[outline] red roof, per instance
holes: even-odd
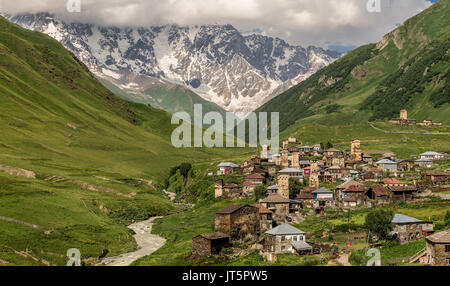
[[[402,182],[396,179],[392,178],[388,178],[383,180],[382,179],[382,183],[387,185],[398,184],[402,184]]]
[[[355,202],[358,200],[356,198],[350,197],[348,198],[344,198],[344,200],[342,201],[347,202]]]
[[[314,195],[312,193],[308,193],[306,192],[304,193],[298,194],[296,198],[298,200],[307,200],[314,199]]]
[[[245,181],[247,182],[244,182],[242,186],[245,187],[251,187],[255,186],[255,184],[251,182]]]
[[[311,167],[309,166],[305,168],[303,169],[305,170],[311,170]]]
[[[248,176],[247,175],[246,179],[264,179],[264,177],[259,174],[252,174]]]

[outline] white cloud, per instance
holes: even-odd
[[[0,0],[0,10],[8,13],[31,12],[51,12],[66,20],[117,26],[147,26],[169,24],[189,25],[208,24],[231,24],[240,30],[251,30],[257,28],[263,30],[265,34],[288,39],[292,43],[307,45],[311,44],[324,46],[327,41],[331,43],[340,43],[344,45],[359,45],[380,40],[383,35],[391,30],[408,18],[427,8],[431,3],[427,0],[381,0],[382,13],[369,13],[366,8],[367,0],[211,0],[81,0],[82,13],[66,13],[66,0]]]

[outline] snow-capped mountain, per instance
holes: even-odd
[[[339,53],[315,47],[304,48],[300,46],[293,46],[280,39],[254,34],[244,35],[230,25],[189,26],[183,27],[172,25],[144,28],[129,28],[103,27],[90,24],[74,23],[67,23],[46,13],[5,16],[11,21],[25,28],[45,33],[59,41],[89,67],[96,75],[117,80],[131,73],[159,78],[178,84],[185,85],[205,99],[215,103],[241,117],[256,109],[266,101],[303,80],[313,73],[340,57]],[[136,86],[134,82],[127,82],[123,86]]]

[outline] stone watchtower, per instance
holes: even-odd
[[[223,196],[223,180],[218,180],[215,184],[215,198],[219,198]]]
[[[285,198],[289,199],[289,180],[290,176],[288,175],[278,175],[278,194],[284,197]]]
[[[319,179],[318,170],[319,172],[318,161],[316,160],[312,160],[311,162],[311,166],[310,183],[310,187],[313,188],[319,188]]]
[[[400,111],[400,119],[403,120],[407,120],[408,118],[408,111],[404,109]]]
[[[289,153],[287,149],[283,149],[281,152],[281,165],[283,169],[289,167]]]
[[[351,159],[354,161],[362,161],[362,157],[361,146],[360,140],[353,140],[351,144]]]
[[[300,152],[293,152],[292,155],[292,168],[299,169],[300,169]]]

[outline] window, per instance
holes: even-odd
[[[450,245],[447,245],[445,246],[446,252],[450,252]]]
[[[281,240],[283,243],[286,239],[286,237],[284,236],[283,237],[282,235]]]
[[[447,258],[446,260],[446,264],[449,265],[450,265],[450,258]]]
[[[298,237],[297,236],[293,236],[293,241],[297,241],[298,239]]]
[[[281,249],[283,251],[285,251],[286,247],[284,246],[282,246]]]

